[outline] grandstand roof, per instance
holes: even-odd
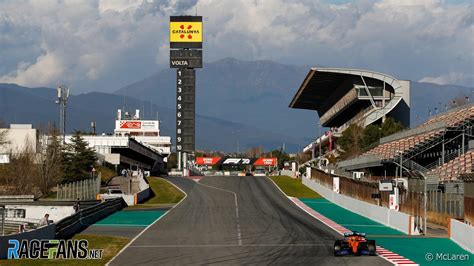
[[[290,103],[289,107],[293,108],[315,110],[324,112],[326,110],[321,110],[323,104],[346,79],[353,77],[364,77],[371,78],[386,82],[390,86],[396,79],[388,75],[376,72],[356,69],[330,68],[322,68],[312,67]]]

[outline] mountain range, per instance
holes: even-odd
[[[261,146],[268,150],[284,146],[293,153],[306,145],[318,133],[317,116],[314,111],[290,109],[288,104],[309,70],[309,66],[292,66],[269,61],[243,61],[231,58],[228,58],[205,64],[203,68],[196,70],[197,85],[196,90],[196,144],[198,149],[229,151],[244,150],[253,146]],[[70,131],[74,129],[90,130],[90,121],[97,121],[97,131],[109,133],[113,131],[116,110],[120,108],[132,112],[139,108],[144,119],[156,119],[157,115],[162,122],[161,127],[162,135],[171,135],[174,139],[176,80],[176,69],[164,69],[151,76],[119,89],[114,94],[97,92],[75,95],[71,95],[68,104],[67,127]],[[56,93],[54,89],[42,88],[27,88],[12,84],[0,84],[0,118],[9,123],[22,123],[45,124],[49,121],[58,121],[58,107],[55,103]],[[442,110],[449,100],[455,97],[471,96],[473,88],[459,86],[412,82],[411,89],[411,116],[412,126],[422,122],[427,119],[430,110],[435,113],[435,109]]]

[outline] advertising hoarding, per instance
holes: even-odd
[[[254,166],[276,166],[277,164],[277,158],[259,158],[254,162]]]
[[[221,159],[221,157],[196,157],[196,164],[199,165],[216,165]]]
[[[202,16],[171,16],[170,19],[169,31],[170,45],[170,49],[193,48],[202,48],[203,34]]]

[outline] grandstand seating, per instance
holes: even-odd
[[[407,138],[397,140],[379,145],[362,155],[377,155],[384,159],[392,159],[398,155],[400,151],[405,152],[413,148],[427,140],[440,135],[443,130],[436,130],[428,132],[422,134],[411,136]]]
[[[464,154],[428,172],[428,174],[438,174],[441,180],[456,180],[459,175],[464,174],[468,174],[473,172],[474,150],[470,150]]]
[[[446,112],[433,117],[429,119],[424,123],[419,126],[424,126],[441,121],[446,122],[447,126],[451,127],[463,122],[464,121],[473,117],[474,117],[474,106],[470,106],[472,107],[460,109],[453,112]]]
[[[383,159],[392,159],[397,156],[399,151],[405,152],[417,147],[419,145],[423,144],[424,142],[442,135],[443,129],[435,130],[415,135],[385,143],[379,145],[365,153],[362,155],[375,155],[379,156]],[[474,106],[469,105],[469,107],[443,113],[433,117],[417,127],[425,127],[431,124],[439,122],[445,122],[447,127],[454,127],[474,117]]]

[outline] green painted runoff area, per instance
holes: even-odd
[[[413,237],[397,238],[373,237],[377,244],[391,251],[404,256],[422,265],[474,265],[474,255],[458,246],[456,243],[447,238],[435,238]],[[451,256],[454,255],[462,255],[467,260],[461,260],[459,256],[456,260],[443,259],[440,257],[436,258],[435,256]]]
[[[337,223],[351,230],[366,233],[369,238],[376,240],[377,244],[391,251],[399,254],[421,265],[456,265],[474,265],[474,255],[459,246],[448,238],[429,238],[425,237],[409,236],[404,233],[355,213],[339,206],[325,199],[315,199],[301,198],[300,200],[308,206],[318,212]],[[460,255],[456,260],[447,260],[446,254],[450,257]],[[461,256],[468,257],[468,260],[461,260]]]
[[[117,212],[94,224],[94,225],[99,226],[120,226],[127,227],[125,226],[136,227],[145,227],[152,223],[166,212],[165,210],[158,210],[154,211],[121,211]]]
[[[299,199],[308,206],[330,219],[339,224],[350,230],[355,231],[366,233],[369,237],[376,235],[405,235],[404,233],[379,223],[341,207],[323,198],[319,199],[311,199],[304,198]]]

